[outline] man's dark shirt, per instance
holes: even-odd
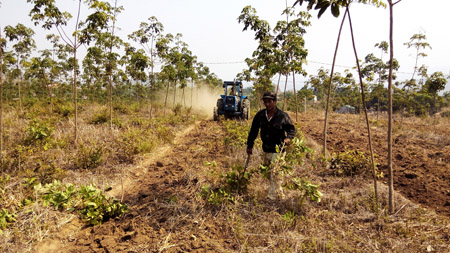
[[[255,116],[253,120],[251,128],[248,136],[247,147],[249,148],[253,148],[255,139],[258,135],[259,129],[261,129],[261,139],[263,143],[262,147],[264,152],[276,153],[276,145],[282,144],[285,138],[293,139],[295,135],[295,128],[290,119],[288,115],[284,112],[276,108],[276,111],[270,121],[268,121],[266,114],[267,109],[260,110]]]

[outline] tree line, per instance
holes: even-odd
[[[47,101],[51,108],[55,101],[73,101],[75,125],[74,132],[74,141],[77,141],[77,101],[93,101],[109,104],[111,120],[113,115],[112,106],[114,99],[129,100],[154,100],[157,93],[165,90],[165,108],[169,102],[169,91],[173,92],[172,104],[175,104],[177,88],[181,90],[184,104],[186,99],[184,95],[185,88],[189,85],[193,88],[200,85],[217,86],[223,82],[203,63],[199,61],[189,48],[188,44],[182,40],[182,34],[164,33],[164,25],[152,15],[124,39],[116,35],[116,23],[124,6],[118,6],[117,1],[78,0],[75,14],[63,11],[57,6],[55,0],[26,0],[33,5],[29,13],[31,21],[49,31],[45,38],[51,43],[51,48],[37,49],[35,41],[35,32],[32,27],[28,27],[22,24],[8,25],[3,28],[3,36],[0,37],[2,57],[0,64],[2,68],[2,82],[4,89],[3,95],[6,103],[23,108],[39,101]],[[89,12],[84,20],[80,20],[81,8],[84,4]],[[86,50],[85,56],[80,59],[79,49],[82,45]],[[75,28],[71,29],[68,25],[70,20],[75,21]],[[160,65],[159,71],[155,71],[156,64]]]

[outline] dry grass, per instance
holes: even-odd
[[[225,220],[231,227],[230,240],[238,244],[238,251],[243,252],[420,252],[428,251],[445,252],[450,251],[450,220],[412,202],[396,192],[395,197],[395,202],[397,206],[395,214],[389,215],[387,211],[388,190],[386,185],[379,183],[378,188],[379,197],[378,216],[375,211],[373,187],[371,180],[361,177],[340,177],[332,176],[328,169],[311,166],[316,164],[321,147],[311,140],[307,140],[308,145],[316,150],[316,156],[311,156],[312,160],[307,161],[304,166],[297,167],[294,174],[298,176],[309,178],[312,182],[320,184],[320,191],[324,194],[320,203],[308,202],[302,206],[298,206],[298,192],[287,192],[285,200],[270,201],[266,199],[266,195],[269,183],[258,174],[252,179],[248,193],[237,197],[234,203],[221,206],[215,214],[217,220]],[[243,164],[245,160],[245,149],[238,149],[233,153],[229,154],[227,161],[235,161],[239,164]],[[257,168],[261,161],[260,157],[261,151],[256,149],[249,168]],[[199,183],[212,182],[210,178],[205,178],[208,170],[195,176],[203,179]],[[223,172],[228,170],[231,163],[219,164],[217,170]],[[348,120],[359,121],[358,116],[351,116]]]
[[[108,123],[102,124],[91,124],[92,118],[105,111],[107,107],[96,104],[83,104],[80,111],[78,125],[78,148],[72,144],[73,132],[73,117],[61,118],[56,114],[37,106],[28,109],[21,112],[12,108],[7,108],[4,113],[4,158],[1,165],[2,177],[10,174],[10,179],[0,184],[0,210],[4,208],[15,214],[16,222],[10,223],[6,229],[0,231],[0,252],[7,252],[32,251],[34,246],[50,234],[54,233],[77,216],[72,214],[56,211],[51,207],[44,207],[40,201],[34,202],[25,206],[21,204],[24,199],[29,197],[34,198],[32,187],[27,187],[25,183],[27,179],[36,178],[37,182],[48,183],[55,179],[79,185],[93,184],[103,190],[112,185],[117,185],[121,178],[127,177],[132,166],[140,156],[153,150],[154,146],[173,137],[173,133],[182,127],[193,122],[193,118],[183,119],[174,119],[170,114],[164,115],[160,106],[152,108],[152,118],[149,117],[149,105],[134,106],[130,111],[114,113],[114,123],[118,123],[111,130]],[[27,129],[33,120],[41,122],[53,130],[49,140],[50,145],[44,149],[44,143],[25,144],[24,140],[27,136]],[[102,148],[102,158],[99,166],[88,169],[81,169],[77,167],[77,160],[80,156],[80,150],[82,146],[89,148]],[[128,146],[137,142],[124,143],[124,134],[134,137],[142,137],[135,148]],[[124,154],[123,152],[131,149],[135,151]],[[156,123],[161,127],[155,131]]]

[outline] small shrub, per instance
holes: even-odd
[[[281,221],[287,225],[288,226],[290,226],[295,225],[296,219],[296,215],[294,211],[287,211],[286,213],[281,216]]]
[[[3,173],[7,171],[10,171],[13,165],[14,161],[14,159],[10,156],[3,155],[0,159],[0,172]]]
[[[238,121],[230,120],[223,120],[225,121],[221,121],[225,129],[226,134],[224,140],[225,145],[228,146],[239,148],[245,147],[246,146],[247,138],[248,133],[250,129],[250,123],[247,121],[242,122]]]
[[[210,189],[210,187],[208,186],[202,186],[201,196],[202,196],[206,199],[209,204],[214,205],[220,205],[229,202],[233,203],[236,199],[224,189],[222,188]]]
[[[5,229],[9,224],[15,222],[16,220],[16,215],[12,213],[11,213],[7,210],[2,208],[0,211],[0,235],[2,232],[1,230]]]
[[[336,153],[332,155],[330,163],[330,169],[332,169],[335,175],[340,176],[369,175],[369,172],[372,171],[371,166],[371,162],[370,158],[365,156],[364,152],[357,151],[353,151],[349,151],[341,152],[336,154]]]
[[[112,125],[116,126],[114,127],[123,128],[124,126],[124,122],[118,118],[116,117],[112,119]]]
[[[55,207],[56,210],[65,210],[70,212],[77,211],[85,221],[91,223],[89,224],[97,225],[112,218],[120,216],[127,211],[128,207],[115,199],[106,197],[101,190],[92,185],[90,185],[78,187],[72,184],[63,184],[56,180],[53,183],[44,185],[39,184],[35,186],[36,191],[43,201],[44,206],[50,205]]]
[[[56,179],[57,180],[58,180],[62,179],[65,175],[65,171],[57,166],[54,162],[50,161],[38,161],[37,164],[36,168],[34,170],[34,175],[32,176],[36,177],[39,182],[46,184],[46,183],[50,183]]]
[[[450,118],[450,111],[444,111],[446,112],[442,112],[440,113],[441,117]]]
[[[103,124],[109,121],[109,114],[107,110],[103,110],[99,112],[98,112],[89,120],[89,124]]]
[[[252,176],[255,171],[253,170],[249,170],[251,171],[244,170],[244,167],[240,165],[234,165],[236,166],[232,166],[232,170],[229,171],[221,176],[223,180],[224,188],[227,192],[243,193],[247,192],[248,186],[250,182],[250,180]]]
[[[94,169],[98,167],[102,162],[103,158],[103,147],[99,146],[89,146],[81,145],[78,151],[75,161],[76,166],[79,168],[88,170],[89,169]]]
[[[25,145],[31,145],[37,143],[48,143],[48,141],[53,131],[53,128],[49,126],[45,123],[34,120],[29,125],[26,130],[26,136],[24,141]]]
[[[155,130],[154,129],[156,135],[161,141],[169,143],[172,143],[175,137],[174,131],[169,128],[169,127],[162,125],[158,125]]]
[[[108,198],[103,194],[101,190],[92,185],[82,186],[79,192],[82,201],[82,205],[80,207],[79,212],[84,220],[94,225],[97,225],[112,218],[120,216],[128,210],[127,206],[121,203],[116,199]]]
[[[319,202],[321,201],[321,197],[323,194],[318,190],[319,186],[317,185],[311,184],[309,180],[307,179],[298,178],[294,178],[289,182],[284,185],[287,189],[292,190],[299,191],[300,193],[299,200],[299,204],[300,208],[302,207],[305,199],[308,198],[312,201]]]
[[[220,175],[219,187],[212,189],[208,186],[203,186],[201,195],[211,204],[215,205],[222,204],[228,202],[235,202],[235,194],[241,194],[247,192],[248,187],[252,176],[256,170],[245,170],[243,166],[239,165],[234,165],[231,170],[225,173]],[[205,162],[205,166],[209,166],[213,168],[217,167],[217,163],[214,161],[212,162]],[[216,172],[213,174],[217,176]]]
[[[122,114],[130,114],[131,112],[130,108],[125,104],[120,103],[113,105],[113,110],[116,112],[118,112]]]
[[[181,116],[182,114],[182,108],[183,108],[181,104],[176,104],[172,109],[173,113],[177,116]]]
[[[68,118],[72,116],[74,114],[74,110],[73,106],[66,104],[57,104],[54,109],[54,112],[58,114],[59,115],[64,118]]]
[[[143,130],[130,130],[122,135],[121,139],[118,144],[118,155],[121,162],[134,162],[134,156],[138,154],[147,153],[154,149],[157,143],[153,136],[149,136],[147,132]]]

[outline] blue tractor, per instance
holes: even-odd
[[[247,96],[243,95],[243,87],[242,82],[238,81],[225,81],[223,85],[224,89],[224,95],[219,95],[222,97],[217,100],[217,104],[214,108],[214,119],[215,121],[219,120],[219,116],[223,114],[225,118],[239,118],[247,120],[249,119],[250,103]]]

